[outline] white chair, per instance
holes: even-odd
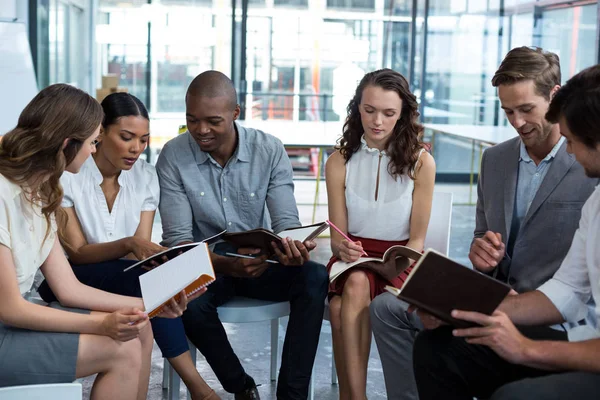
[[[451,223],[453,194],[442,192],[434,192],[433,196],[431,213],[423,249],[432,248],[447,256],[449,251]],[[332,372],[331,374],[332,384],[337,384],[337,372],[335,366],[335,361],[332,357]],[[329,308],[328,301],[326,303],[324,315],[324,320],[330,321]],[[311,380],[311,387],[313,385],[314,376]]]
[[[271,381],[275,381],[277,376],[279,357],[279,326],[280,318],[290,315],[290,306],[289,302],[274,302],[241,297],[236,297],[231,300],[217,309],[221,321],[227,323],[245,323],[252,322],[271,321],[271,360],[270,375]],[[168,388],[168,399],[171,400],[179,399],[180,378],[165,358],[163,370],[163,388]],[[191,342],[188,341],[193,362],[196,363],[196,349]],[[191,398],[188,391],[188,399]]]
[[[54,384],[44,384],[32,385],[16,386],[0,388],[0,400],[82,400],[82,384],[75,382],[74,383]]]

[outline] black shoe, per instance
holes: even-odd
[[[253,386],[235,394],[235,400],[260,400],[260,396],[256,386]]]

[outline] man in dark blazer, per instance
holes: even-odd
[[[483,155],[478,184],[478,198],[476,210],[476,226],[469,256],[475,268],[511,285],[516,292],[532,291],[552,277],[567,253],[579,221],[583,204],[593,191],[599,180],[586,177],[584,170],[574,157],[566,152],[566,144],[557,124],[550,123],[545,118],[551,99],[560,86],[561,79],[558,55],[537,49],[522,47],[509,51],[492,80],[492,84],[497,87],[503,110],[519,136],[487,149]],[[388,399],[418,399],[413,375],[412,346],[417,335],[423,329],[431,329],[440,325],[440,320],[421,312],[409,313],[405,304],[390,294],[383,294],[374,299],[370,307],[371,322],[383,367]]]

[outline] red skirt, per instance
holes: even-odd
[[[408,275],[412,269],[412,266],[408,268],[397,277],[390,281],[371,270],[357,266],[347,271],[329,285],[329,300],[335,295],[342,295],[344,285],[350,272],[358,270],[362,271],[367,275],[370,285],[370,294],[372,299],[385,291],[385,285],[393,286],[397,288],[401,288]],[[409,240],[401,241],[388,241],[364,238],[348,235],[352,241],[360,241],[364,249],[370,257],[382,257],[385,251],[393,245],[406,245]],[[330,260],[327,266],[327,271],[330,272],[332,264],[340,260],[334,255]]]

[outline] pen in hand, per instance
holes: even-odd
[[[227,256],[243,258],[251,259],[255,259],[256,257],[249,255],[244,255],[235,253],[227,252],[224,254]],[[278,264],[280,263],[274,260],[267,259],[265,262],[274,264]]]
[[[334,224],[329,220],[326,220],[326,223],[337,232],[345,239],[349,241],[350,242],[354,243],[354,242]],[[368,254],[363,250],[362,254],[368,257]]]

